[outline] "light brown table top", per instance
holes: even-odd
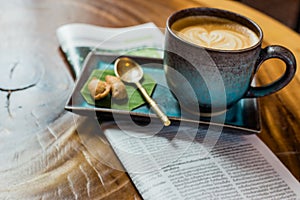
[[[0,112],[0,199],[126,199],[137,199],[141,198],[126,173],[113,169],[120,164],[104,137],[99,132],[99,127],[92,125],[82,117],[78,117],[79,129],[72,115],[64,110],[64,106],[74,85],[74,81],[68,70],[68,64],[59,48],[55,32],[58,27],[64,24],[78,22],[111,27],[121,27],[130,26],[152,21],[159,27],[165,27],[166,18],[174,11],[189,7],[201,6],[222,8],[240,13],[256,21],[262,28],[264,32],[264,45],[279,44],[289,48],[295,55],[299,65],[300,57],[300,39],[299,35],[280,23],[255,10],[233,1],[211,0],[207,1],[203,0],[194,1],[170,0],[166,1],[156,0],[149,1],[141,0],[90,0],[86,1],[74,0],[55,0],[31,1],[12,0],[1,3],[0,12],[1,41],[0,50]],[[299,181],[300,179],[300,92],[300,75],[298,71],[295,78],[287,87],[275,94],[260,99],[261,124],[262,130],[258,135],[262,140],[284,164]],[[283,70],[282,63],[276,59],[264,63],[258,74],[257,79],[259,84],[269,83],[275,75],[279,76]]]

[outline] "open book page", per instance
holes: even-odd
[[[56,33],[62,50],[65,54],[68,60],[71,65],[76,76],[80,74],[82,64],[85,58],[92,50],[106,54],[118,54],[122,55],[127,54],[133,55],[154,56],[152,51],[148,50],[152,48],[157,49],[162,49],[163,39],[163,30],[158,29],[152,22],[129,27],[119,28],[114,28],[102,27],[86,24],[74,23],[76,24],[67,24],[60,27]]]
[[[102,126],[104,133],[130,176],[141,195],[145,199],[238,199],[300,199],[300,184],[285,167],[265,145],[260,140],[256,135],[239,135],[228,132],[222,132],[216,144],[211,148],[205,143],[204,138],[209,137],[206,133],[206,129],[199,128],[196,135],[192,134],[196,131],[192,128],[186,127],[179,130],[174,127],[165,128],[155,135],[151,134],[153,127],[147,134],[147,127],[142,133],[129,130],[120,130],[117,125],[111,124]]]

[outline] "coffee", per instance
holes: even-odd
[[[238,50],[247,48],[252,46],[258,43],[259,39],[257,35],[250,29],[236,22],[227,19],[215,17],[207,16],[191,16],[180,19],[173,23],[171,27],[175,34],[187,41],[203,47],[214,49],[225,50]]]
[[[176,12],[169,17],[166,24],[166,28],[164,48],[164,70],[168,86],[180,103],[180,108],[195,116],[212,116],[224,113],[226,109],[230,108],[243,98],[255,98],[265,96],[278,91],[287,85],[292,79],[296,70],[296,61],[292,52],[282,46],[272,45],[262,48],[263,33],[260,27],[253,21],[239,14],[224,10],[213,8],[197,7],[181,10]],[[279,58],[285,63],[286,67],[284,74],[266,86],[259,86],[255,87],[251,84],[261,64],[271,58]],[[202,48],[205,46],[209,48]]]

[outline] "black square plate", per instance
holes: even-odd
[[[94,116],[103,120],[113,120],[113,115],[128,117],[129,114],[132,119],[138,121],[142,121],[146,122],[150,120],[149,116],[155,118],[156,116],[146,104],[138,108],[131,111],[117,110],[99,107],[89,104],[85,101],[80,92],[90,75],[94,69],[101,69],[104,65],[100,63],[105,63],[113,69],[113,63],[120,55],[106,55],[93,53],[88,55],[84,62],[82,71],[80,76],[77,80],[74,88],[65,107],[65,109],[81,115]],[[130,56],[132,58],[142,66],[145,74],[148,74],[158,83],[152,95],[152,97],[160,106],[174,124],[182,122],[198,123],[200,125],[206,126],[211,123],[210,118],[199,118],[199,120],[195,120],[188,117],[181,116],[181,112],[180,107],[176,99],[166,86],[166,81],[163,68],[162,59],[154,58]],[[239,132],[252,133],[256,133],[260,132],[260,119],[257,99],[242,99],[233,107],[226,112],[226,118],[224,123],[216,124],[232,130],[236,130]]]

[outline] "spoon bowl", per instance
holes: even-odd
[[[128,83],[134,83],[138,82],[142,79],[143,75],[143,71],[139,64],[138,64],[133,60],[127,57],[123,57],[118,59],[117,60],[115,66],[115,74],[122,80]]]

